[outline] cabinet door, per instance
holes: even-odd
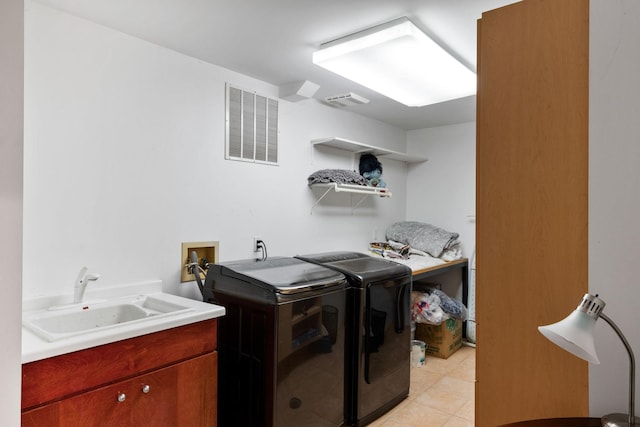
[[[217,385],[218,353],[214,352],[177,365],[176,391],[173,397],[177,407],[177,418],[174,424],[156,424],[159,425],[186,427],[215,427],[217,423]],[[149,410],[152,415],[157,405],[151,404]]]
[[[21,426],[24,427],[40,427],[38,426],[56,427],[60,427],[59,417],[60,403],[54,403],[35,409],[27,411],[22,413]]]
[[[217,380],[217,353],[211,353],[190,360],[104,387],[24,413],[22,419],[22,427],[38,426],[59,427],[88,426],[120,426],[151,425],[161,427],[188,426],[216,426]]]

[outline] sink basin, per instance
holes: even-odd
[[[102,302],[83,304],[71,304],[67,307],[55,307],[26,314],[23,318],[23,325],[30,330],[48,341],[55,341],[80,334],[117,327],[134,323],[146,322],[152,319],[162,318],[192,311],[193,308],[145,295],[139,295]]]

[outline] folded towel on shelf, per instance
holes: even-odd
[[[328,183],[335,182],[335,183],[348,184],[367,185],[365,178],[356,172],[350,170],[340,169],[322,169],[311,174],[308,178],[308,185],[319,183]]]
[[[453,247],[445,250],[440,257],[440,259],[441,259],[448,262],[456,260],[462,258],[462,252],[461,248],[457,245]]]
[[[451,249],[459,244],[458,238],[460,234],[451,232],[429,224],[413,221],[403,221],[392,224],[386,231],[386,239],[408,244],[413,248],[424,251],[435,257],[440,257],[446,249]]]

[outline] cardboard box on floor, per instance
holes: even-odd
[[[416,323],[415,339],[426,342],[426,355],[428,355],[446,359],[458,350],[462,345],[462,321],[458,319],[448,319],[439,325],[434,325],[423,323]]]

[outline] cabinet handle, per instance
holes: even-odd
[[[123,393],[119,392],[117,398],[118,402],[124,402],[126,398],[126,397],[125,393]]]
[[[150,392],[150,386],[148,384],[144,384],[142,388],[142,392],[145,393],[145,394]]]

